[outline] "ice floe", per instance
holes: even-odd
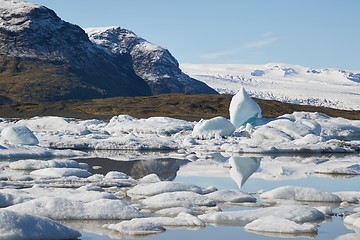
[[[342,200],[341,198],[331,193],[327,192],[321,192],[314,188],[309,188],[293,186],[284,186],[259,194],[262,199],[270,200],[268,201],[279,199],[283,199],[299,201],[320,202],[341,202]]]
[[[189,191],[197,193],[206,193],[210,192],[205,189],[203,189],[198,186],[194,185],[184,184],[176,182],[166,181],[160,181],[162,182],[157,182],[149,184],[140,184],[131,189],[127,192],[130,195],[136,195],[151,196],[156,195],[162,193],[170,192]]]
[[[197,193],[186,191],[179,192],[167,192],[156,195],[142,200],[142,204],[146,206],[151,209],[159,209],[175,207],[183,207],[192,208],[204,206],[211,207],[216,206],[216,202],[205,196]]]
[[[290,234],[312,233],[317,233],[317,229],[313,224],[307,223],[300,224],[290,220],[283,218],[272,216],[264,216],[266,217],[261,217],[245,225],[244,228],[247,230],[263,232],[281,233]]]
[[[8,207],[6,209],[22,213],[27,213],[47,217],[52,219],[67,220],[74,220],[78,219],[89,220],[117,220],[115,219],[125,220],[144,216],[137,209],[119,200],[101,199],[85,203],[80,201],[72,200],[56,197],[42,197]]]
[[[10,126],[6,128],[1,131],[1,136],[2,136],[8,141],[12,144],[29,145],[35,145],[39,143],[38,139],[28,127],[19,125],[20,126]]]
[[[48,218],[31,215],[24,213],[20,213],[4,209],[0,209],[0,240],[25,240],[29,239],[46,240],[55,240],[72,239],[76,239],[81,236],[80,232],[69,228]]]
[[[223,212],[207,213],[198,217],[205,222],[211,223],[222,224],[229,224],[233,225],[235,224],[239,225],[248,223],[253,221],[261,217],[268,216],[273,216],[286,219],[297,222],[306,222],[319,220],[323,219],[325,215],[321,212],[314,208],[306,206],[298,205],[282,205],[284,206],[279,206],[263,208],[252,210],[244,210],[227,212]]]
[[[229,136],[235,131],[235,127],[228,119],[219,116],[208,120],[201,119],[193,128],[192,136],[199,138],[211,138],[217,136],[222,136],[220,137]]]
[[[217,202],[224,202],[235,203],[252,202],[256,202],[256,198],[247,193],[242,192],[234,190],[220,190],[204,195],[207,197]]]
[[[205,223],[198,218],[190,214],[186,213],[179,213],[176,217],[172,218],[173,217],[158,217],[140,218],[136,218],[129,221],[124,221],[120,223],[116,224],[111,224],[103,226],[109,229],[118,231],[123,234],[130,235],[139,235],[152,234],[161,232],[165,231],[165,227],[205,227]]]

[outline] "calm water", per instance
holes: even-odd
[[[227,157],[217,154],[205,158],[209,158],[209,164],[195,164],[199,161],[208,161],[200,159],[194,162],[179,158],[175,158],[169,153],[162,154],[158,153],[154,155],[145,152],[146,156],[138,155],[131,161],[125,161],[96,158],[86,160],[90,166],[95,166],[94,173],[105,173],[111,170],[122,171],[137,178],[153,173],[158,174],[163,180],[173,180],[179,182],[195,184],[203,187],[214,186],[220,189],[239,189],[240,180],[242,183],[241,191],[256,193],[260,190],[269,190],[279,187],[288,185],[308,187],[313,187],[319,190],[332,192],[341,191],[360,191],[360,176],[348,176],[309,174],[306,169],[310,164],[334,161],[343,161],[354,160],[360,162],[360,155],[328,155],[280,156],[280,158],[266,155],[246,156],[236,156],[231,160]],[[340,236],[351,233],[354,235],[355,231],[345,227],[340,216],[333,216],[320,223],[317,235],[298,236],[288,235],[266,235],[245,231],[242,226],[218,226],[210,225],[201,229],[168,229],[165,233],[144,237],[145,240],[178,239],[218,239],[222,238],[231,239],[274,239],[285,238],[307,239],[311,238],[320,239],[335,239]],[[101,229],[102,222],[73,223],[65,222],[64,223],[81,231],[83,235],[81,239],[85,240],[104,239],[129,239],[126,237],[117,235],[116,233]],[[266,172],[269,162],[281,166],[287,166],[281,174],[274,172],[273,176],[268,173],[264,175],[262,171]],[[334,213],[340,213],[346,210],[335,207]],[[234,207],[222,210],[227,211],[241,209],[241,207]],[[238,169],[236,173],[230,173],[230,169]],[[360,240],[360,231],[356,237]],[[249,160],[244,164],[244,158]]]

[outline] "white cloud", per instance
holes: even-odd
[[[272,37],[271,38],[263,39],[264,40],[255,41],[255,42],[244,45],[243,48],[259,48],[272,44],[272,43],[277,41],[278,39],[279,38]]]
[[[240,46],[242,47],[234,47],[233,49],[229,50],[225,50],[212,52],[204,53],[199,56],[202,59],[207,61],[216,60],[220,58],[229,56],[234,55],[239,53],[245,49],[255,49],[264,47],[270,45],[278,40],[278,38],[273,36],[275,35],[271,32],[265,32],[260,35],[262,39]]]

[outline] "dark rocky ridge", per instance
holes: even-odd
[[[177,61],[168,50],[157,45],[153,44],[138,36],[132,31],[118,27],[111,27],[107,28],[93,28],[85,29],[93,42],[103,47],[109,51],[117,55],[126,55],[131,57],[136,74],[148,83],[154,95],[166,93],[204,94],[216,94],[217,92],[202,82],[192,78],[182,72]]]
[[[133,62],[134,57],[126,53],[116,54],[90,41],[88,36],[83,29],[60,19],[55,12],[45,7],[16,0],[11,1],[0,0],[0,90],[0,104],[6,103],[41,102],[76,99],[83,99],[104,98],[118,96],[147,96],[153,94],[147,82],[135,73]],[[174,84],[171,78],[156,93],[165,93],[170,90],[164,86]],[[189,81],[187,87],[192,89],[191,85],[198,83]],[[188,93],[201,93],[196,91],[188,91]],[[157,75],[157,71],[150,74]],[[154,69],[145,69],[146,72]],[[181,90],[185,92],[185,88]],[[209,89],[213,90],[204,84]]]

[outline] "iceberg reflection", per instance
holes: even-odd
[[[259,168],[262,157],[230,157],[229,159],[229,163],[231,168],[230,171],[230,175],[232,179],[236,182],[239,187],[240,188],[241,188],[250,176]]]

